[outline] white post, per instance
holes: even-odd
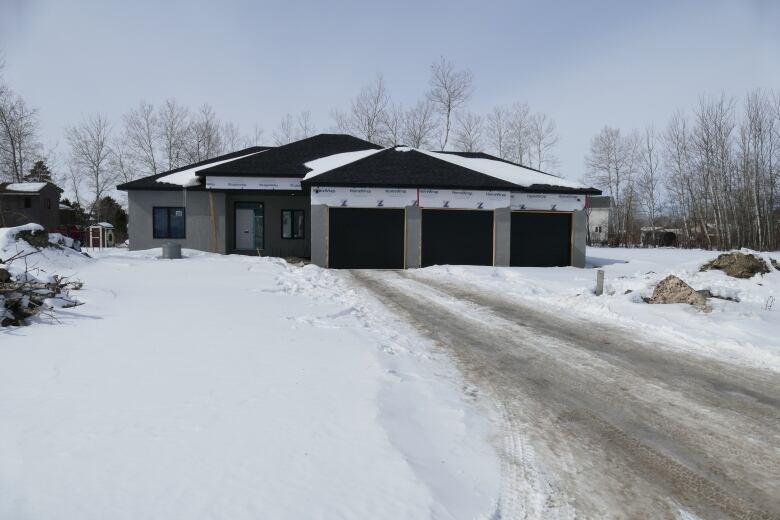
[[[599,296],[603,294],[604,279],[604,271],[602,270],[597,270],[596,284],[595,293],[598,297]]]

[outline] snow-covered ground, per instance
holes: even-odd
[[[279,260],[184,251],[186,258],[172,262],[155,258],[159,251],[130,253],[121,249],[89,259],[50,251],[27,259],[39,270],[78,277],[86,286],[75,294],[86,305],[56,311],[58,323],[42,318],[28,327],[0,329],[0,518],[26,519],[315,518],[490,518],[496,508],[500,486],[498,419],[491,405],[467,390],[451,362],[414,331],[392,323],[381,304],[358,296],[341,274],[308,267],[293,267]]]
[[[519,299],[556,313],[563,313],[624,327],[632,331],[640,339],[663,344],[672,349],[684,349],[742,364],[780,371],[780,272],[770,267],[770,273],[744,280],[730,277],[718,270],[699,272],[701,265],[718,256],[718,252],[699,250],[666,249],[588,248],[587,257],[589,268],[504,268],[465,266],[436,266],[420,270],[418,276],[462,284],[470,284],[483,290]],[[647,305],[641,298],[651,296],[655,284],[670,274],[677,275],[697,290],[708,289],[715,295],[739,300],[711,299],[712,312],[705,313],[686,305]],[[605,270],[605,294],[599,297],[594,294],[596,271],[595,267]],[[779,253],[757,254],[768,261],[771,257],[780,260]]]

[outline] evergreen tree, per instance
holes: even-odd
[[[28,174],[24,176],[24,182],[53,182],[50,170],[43,160],[39,160],[34,163],[34,166],[30,169]]]

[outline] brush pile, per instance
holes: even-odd
[[[54,318],[53,311],[57,308],[66,308],[81,305],[79,301],[73,298],[69,292],[82,288],[80,281],[56,274],[51,274],[40,265],[53,255],[71,256],[87,256],[66,246],[67,241],[58,235],[49,235],[42,227],[34,224],[14,228],[0,228],[0,327],[27,325],[30,318],[40,315]]]

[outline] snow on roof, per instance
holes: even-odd
[[[590,188],[583,184],[514,164],[495,159],[465,157],[454,154],[435,152],[404,146],[393,147],[396,151],[405,152],[414,150],[440,160],[444,161],[502,180],[524,187],[529,187],[533,185],[549,185],[575,189],[585,189]],[[312,169],[304,178],[306,180],[388,149],[373,149],[337,154],[321,158],[305,163],[306,166]]]
[[[380,148],[378,149],[370,149],[336,154],[320,158],[304,163],[304,165],[312,170],[305,175],[304,180],[309,179],[339,167],[346,165],[374,154],[385,150]]]
[[[115,227],[111,224],[106,222],[100,222],[96,225],[103,227],[104,228],[112,229]]]
[[[21,183],[10,183],[5,186],[5,190],[9,191],[31,193],[37,193],[42,189],[48,184],[45,182],[25,182]]]
[[[248,154],[219,161],[199,165],[176,172],[156,179],[157,182],[171,184],[179,185],[183,187],[191,187],[199,185],[199,180],[196,174],[197,171],[244,158],[266,151],[265,150],[264,150]]]
[[[435,158],[485,174],[520,186],[527,187],[534,185],[549,185],[577,189],[586,189],[590,186],[553,175],[544,173],[525,167],[503,161],[484,158],[471,158],[453,154],[428,151],[417,148],[417,151]]]

